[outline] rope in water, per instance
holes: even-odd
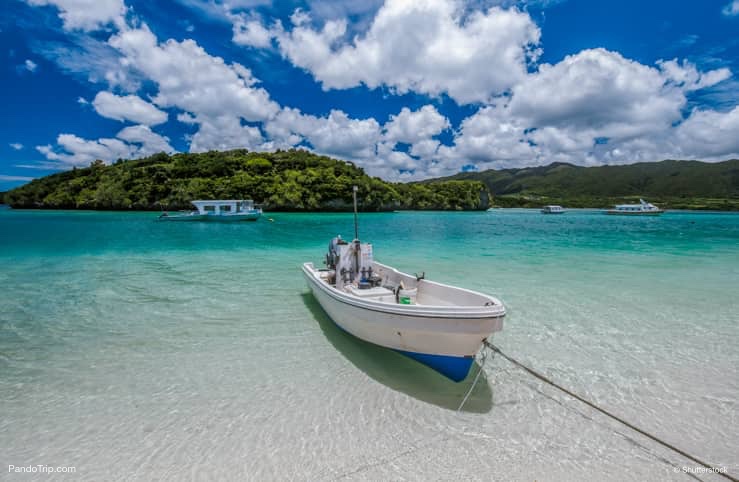
[[[484,370],[484,366],[487,358],[487,351],[483,351],[482,357],[478,372],[471,386],[458,408],[456,412],[460,412],[463,407],[474,389],[481,375]]]
[[[640,428],[612,413],[607,410],[602,408],[553,381],[544,375],[525,365],[502,352],[499,348],[488,341],[484,340],[484,345],[510,362],[519,367],[540,380],[554,387],[609,417],[637,432],[671,450],[696,463],[714,473],[734,482],[739,482],[739,479],[726,473],[725,469],[715,467],[661,439]]]

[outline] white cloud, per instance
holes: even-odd
[[[105,42],[94,38],[86,34],[70,33],[64,42],[32,42],[31,47],[36,53],[57,64],[63,72],[79,76],[92,83],[105,83],[112,89],[134,92],[139,89],[143,80],[141,73],[130,67],[120,53]]]
[[[695,109],[687,119],[676,128],[674,145],[678,146],[684,157],[689,158],[722,160],[728,158],[739,158],[739,105],[728,112],[723,113],[710,110]]]
[[[434,175],[454,173],[465,163],[472,162],[482,169],[540,165],[558,161],[588,165],[660,160],[666,158],[697,158],[714,160],[735,153],[739,130],[732,113],[720,113],[713,111],[695,111],[685,120],[683,114],[687,101],[687,93],[714,85],[730,77],[731,73],[725,68],[701,73],[694,65],[687,62],[659,61],[656,68],[644,65],[603,49],[592,49],[569,56],[555,65],[543,65],[512,89],[511,98],[500,98],[496,104],[483,107],[462,122],[452,146],[440,146],[437,156],[442,162],[433,168]],[[711,142],[710,132],[717,137]]]
[[[95,31],[111,23],[118,28],[125,26],[125,15],[126,9],[123,0],[26,0],[31,6],[54,6],[59,9],[59,16],[63,22],[63,26],[67,30]]]
[[[250,70],[237,63],[227,64],[222,58],[209,55],[202,47],[192,40],[159,42],[147,26],[143,24],[142,28],[126,30],[112,37],[108,43],[121,53],[125,64],[156,84],[158,91],[152,100],[160,107],[181,109],[188,114],[177,118],[199,125],[199,131],[191,138],[191,149],[197,151],[217,148],[254,146],[261,144],[261,134],[258,128],[243,124],[264,121],[276,115],[280,106],[271,99],[266,90],[256,86],[258,80],[253,77]]]
[[[163,123],[167,121],[168,116],[166,112],[160,110],[150,103],[145,101],[139,97],[134,95],[120,96],[104,91],[100,91],[93,100],[93,105],[97,113],[101,116],[120,121],[131,121],[135,123],[151,126]]]
[[[363,119],[351,119],[344,111],[332,110],[327,117],[317,117],[303,114],[295,109],[285,108],[276,117],[265,125],[265,130],[273,139],[277,148],[283,145],[297,145],[306,140],[319,153],[351,160],[367,159],[375,155],[376,144],[380,140],[381,134],[380,124],[373,118]]]
[[[20,143],[10,143],[9,146],[15,150],[22,150],[24,146]]]
[[[705,72],[699,72],[696,66],[684,59],[681,64],[675,59],[668,61],[661,60],[656,63],[662,72],[663,76],[686,92],[697,90],[710,87],[731,77],[731,71],[727,68],[721,68]]]
[[[258,18],[252,18],[242,13],[237,15],[231,15],[230,17],[233,24],[233,42],[239,45],[261,48],[265,48],[271,45],[273,34],[269,29],[265,28]]]
[[[439,113],[435,107],[431,105],[426,105],[416,111],[412,111],[406,107],[402,108],[399,114],[390,117],[390,121],[385,124],[385,140],[392,142],[400,142],[409,144],[413,144],[430,138],[439,134],[444,130],[450,127],[448,119]]]
[[[439,141],[432,139],[426,139],[417,142],[412,145],[410,152],[413,156],[424,159],[434,158],[441,144]]]
[[[722,10],[723,15],[728,16],[735,16],[739,15],[739,0],[733,0],[733,1],[726,5]]]
[[[527,63],[538,55],[531,48],[539,43],[540,31],[528,14],[514,9],[506,10],[495,7],[484,12],[476,11],[465,14],[461,4],[451,0],[423,0],[416,2],[401,0],[387,0],[378,12],[365,35],[346,41],[347,22],[343,19],[326,21],[321,31],[312,29],[304,19],[287,32],[281,27],[273,28],[281,53],[295,65],[309,71],[327,89],[345,89],[363,84],[371,88],[386,85],[401,94],[412,91],[435,96],[446,92],[459,103],[483,102],[506,90],[525,77]]]
[[[89,104],[89,101],[83,97],[81,96],[79,96],[77,100],[77,103],[81,105],[85,105]]]
[[[200,128],[191,138],[190,148],[191,152],[204,152],[210,150],[226,150],[238,148],[245,148],[253,150],[260,150],[264,140],[258,127],[243,125],[241,120],[237,117],[232,115],[222,115],[224,116],[209,117],[204,121],[200,122]],[[198,122],[197,118],[193,118],[193,122]]]
[[[139,145],[133,156],[140,157],[150,155],[159,152],[165,152],[170,153],[174,151],[173,147],[169,143],[168,138],[155,133],[146,125],[136,125],[126,127],[119,132],[116,137],[129,143]]]
[[[28,59],[24,61],[24,68],[30,72],[34,72],[37,70],[38,66],[35,62],[29,59]]]
[[[667,83],[668,79],[659,70],[624,58],[620,54],[602,49],[591,49],[569,56],[556,65],[542,64],[538,71],[513,88],[510,110],[514,116],[527,119],[530,127],[559,126],[565,125],[602,131],[602,135],[633,135],[660,129],[681,118],[680,110],[686,102],[682,91]]]
[[[37,146],[37,150],[46,156],[47,159],[71,166],[76,165],[85,165],[91,162],[99,159],[108,162],[120,158],[130,158],[132,154],[132,147],[120,140],[112,138],[103,138],[96,140],[87,140],[72,134],[60,134],[57,138],[57,149],[50,145],[41,146]]]
[[[61,166],[84,166],[96,160],[111,162],[118,159],[130,159],[144,157],[161,151],[170,152],[175,150],[168,144],[168,139],[153,132],[146,126],[137,125],[124,128],[113,138],[103,138],[95,140],[87,140],[72,134],[60,134],[57,138],[57,146],[46,145],[36,147],[48,160],[58,162]]]
[[[0,181],[30,181],[34,179],[34,177],[22,176],[8,175],[0,174]]]
[[[526,165],[537,162],[538,152],[531,144],[525,135],[526,125],[519,119],[512,117],[508,109],[492,106],[482,108],[477,112],[463,121],[456,137],[454,146],[450,147],[443,146],[440,150],[440,157],[445,160],[443,167],[445,173],[458,171],[462,166],[471,162],[488,163],[489,167],[501,167],[513,165]]]

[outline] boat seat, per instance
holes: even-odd
[[[375,287],[364,289],[360,289],[352,285],[348,285],[348,292],[353,295],[362,298],[378,301],[391,303],[395,303],[395,296],[392,290],[382,287]]]

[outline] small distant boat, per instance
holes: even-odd
[[[325,269],[317,269],[311,262],[303,263],[302,270],[309,287],[320,305],[338,326],[348,333],[371,343],[395,350],[437,371],[455,381],[462,381],[469,372],[475,356],[492,333],[501,330],[506,309],[498,299],[484,294],[427,280],[424,275],[413,276],[373,260],[373,244],[359,242],[355,224],[355,238],[350,244],[339,237],[334,238],[329,245]]]
[[[162,221],[211,221],[224,222],[247,221],[255,221],[261,216],[262,212],[261,208],[255,207],[252,200],[196,200],[191,202],[197,210],[193,211],[170,214],[166,211],[157,218]]]
[[[664,211],[656,206],[641,199],[639,204],[625,204],[617,205],[612,209],[605,211],[606,214],[613,215],[632,215],[630,216],[639,215],[654,216],[661,215]]]
[[[565,210],[561,207],[563,206],[555,205],[547,205],[547,206],[542,207],[541,212],[545,214],[561,214],[565,213]]]

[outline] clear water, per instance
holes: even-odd
[[[0,217],[0,480],[65,479],[65,475],[8,475],[6,465],[76,466],[72,480],[176,480],[180,479],[297,480],[639,480],[689,479],[680,469],[695,465],[534,379],[501,358],[493,358],[462,413],[455,412],[472,379],[456,384],[396,353],[364,343],[336,329],[309,294],[298,268],[303,261],[321,261],[329,239],[338,233],[352,236],[351,214],[273,214],[251,224],[157,223],[153,213],[37,212],[4,210]],[[374,244],[376,258],[409,272],[425,271],[429,278],[493,294],[503,300],[509,311],[503,330],[494,340],[503,350],[616,413],[707,461],[739,474],[739,214],[671,212],[657,218],[613,217],[583,210],[549,217],[530,210],[500,210],[486,213],[406,213],[361,215],[360,235]]]

